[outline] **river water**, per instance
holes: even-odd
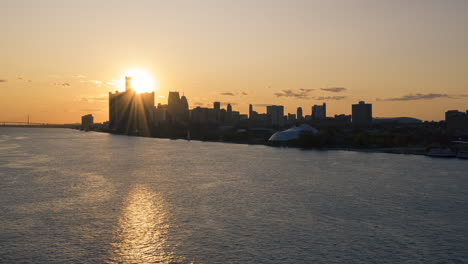
[[[262,146],[132,137],[64,129],[0,128],[0,263],[288,263],[468,263],[468,161],[454,159],[436,159],[423,156],[343,151],[316,151]]]

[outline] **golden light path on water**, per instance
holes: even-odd
[[[119,227],[116,236],[116,241],[112,245],[113,249],[111,253],[108,263],[187,263],[182,257],[178,257],[166,245],[170,224],[167,211],[164,206],[164,199],[160,194],[152,192],[150,189],[143,185],[135,185],[130,191],[124,203],[124,208],[121,216],[119,220]]]

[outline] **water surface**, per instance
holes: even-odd
[[[26,262],[31,263],[372,263],[468,263],[468,161],[454,159],[435,159],[422,156],[340,151],[304,151],[297,149],[177,140],[131,137],[61,129],[0,128],[0,263]]]

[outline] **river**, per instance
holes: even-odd
[[[61,129],[0,128],[0,263],[288,263],[468,263],[468,161],[455,159],[436,159],[423,156],[343,151],[317,151],[263,146],[134,137]]]

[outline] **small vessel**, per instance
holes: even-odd
[[[456,157],[457,155],[454,151],[448,148],[433,148],[429,150],[426,155],[432,157],[438,157],[445,158]]]
[[[468,159],[468,151],[459,151],[456,156],[458,158],[464,159]]]

